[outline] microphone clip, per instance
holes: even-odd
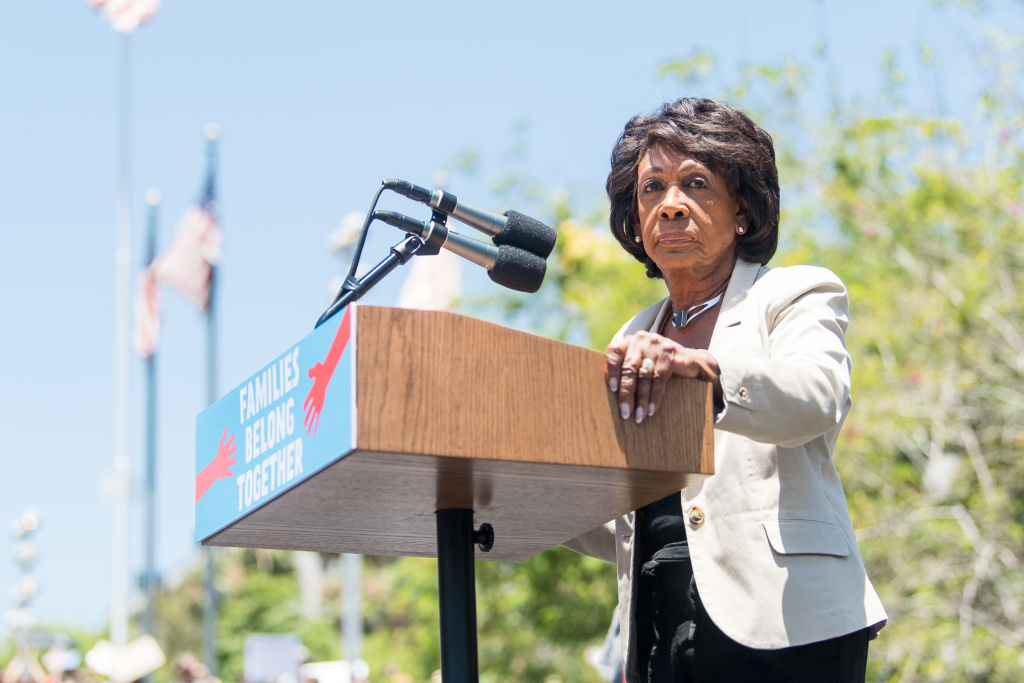
[[[418,256],[427,256],[438,255],[440,252],[440,246],[433,241],[427,239],[417,253]],[[446,227],[447,215],[437,210],[433,210],[432,213],[431,221],[443,227]]]

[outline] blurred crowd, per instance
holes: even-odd
[[[151,636],[143,636],[121,648],[115,648],[105,641],[101,641],[83,656],[76,647],[55,645],[38,652],[25,645],[17,646],[17,652],[0,672],[0,683],[153,683],[154,679],[167,680],[153,674],[167,663],[163,653]],[[209,668],[189,651],[180,654],[171,662],[169,683],[221,683],[220,679],[212,675]],[[273,683],[338,683],[338,672],[330,668],[340,661],[303,665],[300,670],[301,682],[292,674],[283,674]],[[358,660],[351,669],[352,683],[369,683],[369,669],[365,661]],[[390,683],[412,683],[412,679],[403,677],[402,671],[384,671],[380,680]],[[237,683],[253,683],[244,677]]]
[[[17,652],[0,672],[0,683],[131,683],[142,681],[165,663],[162,652],[157,653],[148,647],[138,648],[127,657],[112,658],[105,648],[110,646],[102,642],[84,657],[78,649],[53,646],[39,655],[26,646],[20,646]],[[192,654],[187,652],[178,656],[171,665],[172,683],[220,683],[219,679],[211,675],[208,667]]]

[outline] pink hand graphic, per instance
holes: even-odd
[[[326,358],[309,369],[308,376],[313,380],[313,384],[304,402],[305,417],[304,424],[307,429],[307,434],[316,435],[320,413],[324,407],[326,390],[349,339],[351,326],[350,315],[350,306],[345,311]]]
[[[233,456],[238,447],[234,443],[234,433],[228,439],[226,426],[220,441],[217,454],[213,461],[196,476],[196,499],[197,503],[215,482],[221,478],[233,477],[233,473],[230,468],[237,462]]]
[[[304,408],[306,412],[304,423],[307,429],[307,434],[316,434],[319,418],[325,399],[326,388],[329,383],[335,368],[327,366],[322,363],[318,362],[308,371],[308,376],[313,380],[313,384],[304,402]]]

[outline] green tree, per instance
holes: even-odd
[[[841,234],[836,244],[806,244],[806,252],[846,276],[855,306],[850,346],[856,360],[857,403],[843,443],[844,470],[854,514],[861,527],[864,553],[893,620],[879,642],[876,663],[880,676],[1017,680],[1024,669],[1018,656],[1024,641],[1024,576],[1022,572],[1022,444],[1024,308],[1020,290],[1022,185],[1024,166],[1018,146],[1009,143],[1007,122],[995,111],[980,141],[954,122],[899,115],[837,120],[823,196]]]

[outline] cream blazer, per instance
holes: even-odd
[[[769,268],[738,260],[728,286],[708,349],[720,366],[724,405],[719,407],[714,435],[715,474],[681,492],[681,503],[695,579],[709,617],[728,637],[751,648],[774,649],[820,641],[872,626],[879,630],[888,617],[866,574],[831,453],[850,406],[850,358],[843,341],[849,312],[845,286],[831,270],[808,266]],[[632,580],[638,560],[633,545],[634,514],[630,513],[565,544],[574,550],[617,563],[620,620],[627,668],[635,661],[634,586]],[[659,331],[671,308],[668,298],[640,312],[620,330],[616,339],[640,330]]]

